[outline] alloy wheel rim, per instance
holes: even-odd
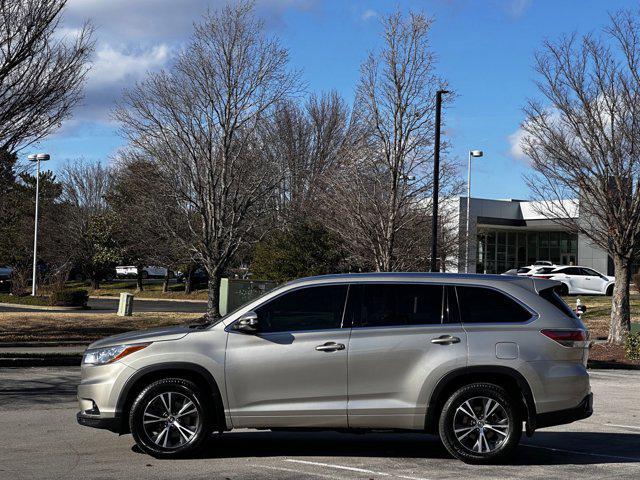
[[[194,402],[182,393],[176,392],[163,392],[153,398],[148,402],[143,414],[143,427],[145,432],[154,444],[165,449],[174,449],[182,447],[193,440],[199,429],[201,420],[199,412]]]
[[[494,452],[501,448],[509,436],[511,429],[509,418],[505,409],[499,402],[492,398],[481,396],[465,400],[456,410],[453,420],[454,433],[459,443],[466,449],[475,453],[485,454]]]

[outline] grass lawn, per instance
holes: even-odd
[[[188,295],[184,293],[184,284],[170,283],[168,292],[162,293],[162,287],[163,281],[155,279],[148,279],[143,281],[144,291],[138,292],[135,280],[120,280],[109,282],[102,282],[99,289],[95,290],[91,289],[89,282],[68,282],[69,288],[82,288],[87,289],[90,296],[119,296],[121,292],[133,293],[138,298],[155,298],[178,299],[207,300],[207,289],[196,290]]]
[[[108,336],[129,331],[180,324],[196,320],[202,316],[198,313],[146,312],[135,313],[130,317],[119,317],[114,314],[54,313],[42,312],[13,312],[11,313],[0,313],[0,342],[36,342],[40,341],[89,342]]]
[[[587,312],[581,316],[583,321],[590,330],[591,339],[607,338],[609,332],[611,305],[612,297],[592,295],[574,295],[562,297],[571,308],[575,308],[577,299],[580,298],[581,302],[587,307]],[[640,322],[640,295],[632,293],[630,298],[631,316],[632,322]]]
[[[24,305],[42,306],[46,306],[50,305],[48,297],[41,297],[39,296],[33,297],[29,295],[25,296],[19,296],[11,295],[7,293],[0,293],[0,303],[8,303]]]

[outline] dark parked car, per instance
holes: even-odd
[[[11,289],[11,278],[12,268],[8,266],[0,266],[0,292],[9,292]]]
[[[205,269],[199,266],[193,273],[192,279],[193,285],[197,285],[206,284],[209,278],[207,273]],[[185,283],[187,278],[187,272],[179,272],[176,278],[176,283]]]

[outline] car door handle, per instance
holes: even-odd
[[[458,343],[460,342],[460,338],[449,335],[445,335],[431,339],[431,343],[435,344],[446,345]]]
[[[335,351],[344,350],[345,349],[345,345],[340,343],[330,342],[326,343],[315,347],[315,350],[320,351],[331,352]]]

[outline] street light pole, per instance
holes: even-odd
[[[433,194],[432,203],[433,207],[432,216],[431,260],[431,272],[438,272],[437,261],[438,207],[439,187],[440,146],[441,114],[442,95],[450,92],[446,90],[438,90],[436,93],[435,131],[434,148],[434,164],[433,187]]]
[[[36,296],[37,290],[37,284],[36,280],[37,272],[37,250],[38,228],[39,206],[39,188],[40,166],[40,161],[46,161],[50,159],[50,155],[41,153],[42,154],[32,154],[28,156],[28,160],[36,162],[36,188],[35,209],[34,236],[33,259],[32,284],[32,296]]]
[[[468,169],[467,192],[467,198],[466,219],[465,242],[465,273],[468,273],[469,240],[470,220],[470,202],[471,188],[470,184],[471,180],[471,161],[472,157],[482,157],[484,153],[480,150],[470,150],[468,157]]]

